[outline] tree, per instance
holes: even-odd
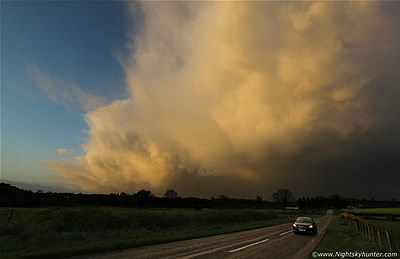
[[[151,198],[156,196],[150,192],[152,191],[145,190],[143,189],[139,191],[133,195],[136,198]],[[123,195],[123,193],[120,194]]]
[[[133,195],[134,200],[137,206],[140,207],[151,207],[154,203],[156,198],[154,194],[147,190],[141,190],[139,191]]]
[[[302,199],[300,198],[299,197],[297,202],[299,209],[303,209],[304,208],[304,204]]]
[[[347,206],[346,201],[344,198],[338,195],[333,195],[329,197],[333,206],[335,207],[333,208],[339,209],[343,208]]]
[[[165,192],[164,197],[169,198],[177,198],[178,196],[177,192],[176,191],[172,189],[169,189]]]
[[[274,200],[282,204],[284,208],[285,207],[286,207],[287,202],[291,200],[292,198],[292,193],[287,189],[279,189],[277,192],[272,194],[273,200]]]

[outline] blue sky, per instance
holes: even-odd
[[[32,66],[48,79],[53,81],[55,86],[59,88],[72,84],[91,95],[106,97],[108,101],[125,96],[123,70],[116,57],[128,52],[126,47],[128,23],[122,2],[60,1],[56,2],[44,1],[2,1],[1,6],[1,173],[1,180],[21,181],[30,183],[49,184],[64,183],[64,180],[48,169],[41,161],[84,154],[81,147],[87,134],[87,128],[82,115],[85,111],[73,101],[69,107],[53,101],[44,90],[38,86],[29,70]],[[57,154],[60,148],[73,149],[77,151],[72,154]]]

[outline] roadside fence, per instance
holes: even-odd
[[[388,248],[392,252],[398,252],[397,246],[392,234],[391,230],[387,230],[383,231],[378,229],[374,226],[368,221],[364,219],[347,212],[343,212],[339,214],[339,218],[347,219],[349,224],[353,226],[355,230],[359,231],[361,233],[369,239],[371,243],[381,248]]]

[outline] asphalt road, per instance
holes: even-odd
[[[314,236],[308,235],[292,234],[292,223],[287,223],[269,227],[221,235],[163,244],[123,250],[80,257],[78,258],[113,258],[117,259],[126,258],[144,259],[175,258],[179,259],[200,258],[270,258],[278,259],[283,258],[287,259],[290,258],[300,259],[309,257],[311,253],[322,238],[332,218],[332,211],[329,211],[323,216],[315,218],[318,228],[318,234]]]

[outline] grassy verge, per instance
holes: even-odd
[[[290,222],[299,214],[313,214],[309,212],[295,212],[291,211],[285,212],[273,210],[194,210],[172,209],[144,209],[92,207],[82,208],[0,208],[0,258],[37,258],[75,255],[161,243],[213,235],[244,230]]]
[[[383,250],[379,248],[370,243],[368,239],[356,230],[355,230],[353,226],[348,224],[346,220],[342,219],[341,220],[338,216],[334,216],[328,228],[324,237],[319,244],[315,250],[318,252],[340,252],[338,251],[347,252],[345,251],[352,252],[358,251],[359,252],[376,252]]]

